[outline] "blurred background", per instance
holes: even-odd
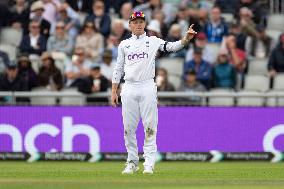
[[[128,19],[132,11],[143,11],[146,15],[147,26],[146,31],[148,35],[159,37],[167,41],[175,41],[181,38],[192,23],[198,33],[187,47],[177,52],[169,53],[158,52],[156,62],[156,81],[158,88],[160,116],[160,146],[162,152],[200,151],[218,150],[225,151],[261,151],[284,150],[283,138],[278,138],[273,147],[273,141],[278,135],[283,134],[284,110],[284,0],[131,0],[37,0],[0,0],[0,105],[0,151],[73,151],[72,145],[64,144],[64,134],[59,136],[58,132],[78,124],[87,124],[92,127],[90,134],[87,126],[81,128],[82,133],[69,129],[71,141],[76,134],[88,135],[90,143],[86,148],[87,138],[77,138],[76,151],[109,152],[124,152],[122,123],[120,109],[115,110],[109,106],[112,73],[117,56],[117,49],[120,42],[130,37],[131,33],[128,26]],[[26,142],[37,138],[28,132],[37,124],[36,132],[43,135],[37,139],[37,149],[32,143]],[[54,125],[46,128],[38,123],[49,123]],[[170,136],[173,136],[180,140],[176,144]],[[139,137],[143,137],[143,127],[140,132]],[[117,139],[116,146],[110,142]],[[101,141],[100,145],[96,146],[95,141]],[[271,132],[265,137],[268,131],[274,128]],[[29,138],[24,142],[24,135]],[[57,139],[52,141],[51,135]]]
[[[272,97],[281,97],[281,90],[284,90],[284,60],[283,56],[284,42],[284,2],[280,0],[236,0],[230,1],[214,0],[177,0],[173,1],[161,0],[139,0],[135,1],[119,0],[94,1],[90,0],[43,0],[39,1],[25,0],[3,0],[0,4],[1,13],[0,18],[0,78],[1,104],[6,105],[12,104],[39,105],[108,105],[108,95],[104,93],[110,90],[113,67],[116,61],[118,44],[131,36],[128,25],[128,17],[133,10],[145,12],[147,20],[147,34],[156,36],[168,41],[175,41],[181,38],[191,24],[195,24],[193,28],[199,32],[195,39],[183,50],[168,54],[158,52],[157,59],[156,80],[159,91],[167,93],[160,93],[160,105],[198,105],[255,106],[284,106],[283,98],[277,99]],[[12,92],[16,93],[2,93],[2,91]],[[251,96],[256,98],[251,99],[245,98]],[[17,93],[23,90],[27,93]],[[76,100],[67,98],[73,96]]]

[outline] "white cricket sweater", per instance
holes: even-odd
[[[158,50],[171,52],[179,50],[183,48],[183,45],[181,44],[181,40],[174,42],[167,42],[161,39],[154,36],[148,37],[145,32],[144,34],[137,37],[136,35],[132,34],[132,37],[121,42],[118,48],[118,55],[113,74],[112,83],[119,83],[122,76],[124,73],[124,80],[130,82],[136,82],[149,80],[154,78],[155,74],[155,58]]]

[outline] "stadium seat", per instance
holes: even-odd
[[[218,55],[221,48],[221,45],[213,43],[209,43],[205,46],[209,47],[210,50],[212,50],[215,57],[213,58],[216,60]]]
[[[280,36],[283,32],[280,30],[273,30],[268,28],[266,31],[266,34],[270,37],[275,41],[278,41]]]
[[[276,98],[278,97],[268,97],[266,101],[266,106],[274,107],[277,106],[284,106],[284,97],[280,98],[282,97]],[[281,91],[273,90],[271,91],[270,91],[266,94],[273,95],[284,95],[284,91]]]
[[[276,90],[284,90],[284,74],[277,74],[274,79],[273,85],[273,89]]]
[[[31,104],[34,105],[56,105],[56,98],[54,97],[49,97],[40,96],[36,97],[32,97],[30,98],[31,100]],[[47,89],[43,87],[37,87],[39,88],[34,88],[31,92],[31,94],[36,93],[42,93],[47,92]]]
[[[182,80],[181,81],[181,76],[172,75],[168,75],[169,82],[171,82],[174,86],[176,90],[180,88]]]
[[[0,50],[6,52],[8,54],[9,58],[11,61],[16,60],[17,52],[17,47],[7,44],[0,44]]]
[[[161,58],[159,61],[159,67],[164,68],[168,71],[168,75],[172,75],[181,76],[183,75],[184,61],[184,59],[180,58]]]
[[[268,23],[267,28],[275,30],[283,30],[284,28],[284,15],[282,14],[272,14],[268,16]]]
[[[234,101],[234,97],[209,97],[208,105],[211,106],[234,106],[235,102]],[[218,88],[214,89],[211,89],[209,93],[211,95],[227,95],[229,96],[233,94],[233,91],[229,89],[225,89]]]
[[[233,23],[234,21],[234,15],[230,13],[223,13],[222,12],[221,17],[224,18],[225,22],[228,23]]]
[[[22,37],[22,31],[14,28],[9,27],[1,29],[0,42],[2,44],[7,44],[18,47],[20,44]]]
[[[259,91],[263,92],[268,90],[269,88],[270,81],[269,78],[263,75],[247,75],[245,78],[244,89],[247,90]]]
[[[60,102],[61,105],[85,105],[86,101],[85,97],[82,94],[83,93],[78,92],[76,88],[66,88],[61,91],[63,95],[63,97],[61,97]],[[67,95],[82,95],[81,97],[72,97]]]
[[[259,74],[263,75],[267,75],[268,73],[267,67],[268,61],[267,59],[254,59],[250,61],[248,67],[248,74],[253,75]]]
[[[243,95],[254,95],[257,97],[237,97],[237,106],[263,106],[264,104],[264,98],[260,97],[258,97],[256,96],[260,94],[260,92],[247,90],[241,90],[243,91],[239,91],[238,94]]]

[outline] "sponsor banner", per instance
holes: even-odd
[[[90,153],[93,158],[99,153],[125,153],[121,108],[103,107],[0,107],[0,152],[26,152],[33,154],[40,152],[50,153],[65,152],[75,152]],[[158,149],[161,153],[176,152],[212,152],[218,154],[218,151],[229,152],[267,152],[284,151],[284,108],[245,108],[235,107],[231,108],[213,107],[159,107],[159,120],[157,140]],[[142,152],[144,139],[144,133],[142,125],[140,121],[137,132],[139,152]],[[196,159],[204,159],[205,154],[195,154],[191,156],[186,156],[183,158]],[[180,158],[173,155],[168,155],[169,159]],[[232,155],[226,158],[234,157]]]
[[[0,152],[0,161],[26,161],[30,158],[30,154],[23,152]]]
[[[233,153],[212,151],[210,152],[192,152],[170,153],[157,153],[156,162],[163,161],[180,161],[203,162],[212,162],[212,163],[224,161],[259,161],[276,162],[280,162],[284,160],[284,153],[280,152],[235,152]],[[23,152],[8,152],[0,153],[0,161],[26,161],[30,162],[41,161],[72,161],[87,162],[110,161],[126,161],[127,157],[127,153],[99,153],[94,156],[89,153],[57,152],[59,153],[40,153],[30,154]],[[139,154],[140,161],[144,161],[143,154]]]
[[[213,158],[212,154],[204,152],[200,153],[195,152],[197,153],[192,152],[190,153],[184,152],[186,153],[166,153],[162,156],[164,157],[163,160],[170,161],[199,161],[204,162],[209,161]]]

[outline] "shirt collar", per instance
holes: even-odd
[[[141,39],[145,37],[146,36],[146,32],[145,31],[142,35],[138,36],[132,33],[132,38],[135,39]]]

